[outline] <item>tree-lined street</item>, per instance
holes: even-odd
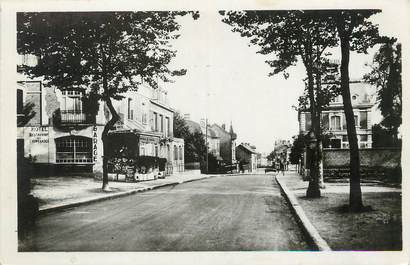
[[[241,175],[218,177],[169,187],[112,200],[97,203],[47,215],[39,218],[36,228],[31,234],[31,242],[26,242],[25,250],[44,251],[226,251],[253,250],[310,250],[301,233],[272,175]]]

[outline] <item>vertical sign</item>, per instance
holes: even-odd
[[[94,125],[93,130],[93,161],[96,162],[97,160],[97,143],[98,139],[97,132],[97,127],[98,126]]]

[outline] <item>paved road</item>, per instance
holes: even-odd
[[[160,189],[79,207],[61,212],[49,214],[40,218],[35,229],[21,246],[21,250],[36,251],[227,251],[250,250],[308,250],[301,233],[275,183],[271,175],[243,175],[217,177]]]

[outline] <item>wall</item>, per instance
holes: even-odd
[[[401,150],[397,149],[389,149],[386,148],[382,149],[359,149],[360,160],[361,166],[368,167],[376,167],[395,168],[400,166],[401,162]],[[323,160],[325,168],[336,167],[348,167],[350,159],[349,149],[323,149]]]

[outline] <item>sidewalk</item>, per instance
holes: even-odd
[[[322,197],[318,199],[309,199],[305,196],[308,185],[308,181],[303,181],[301,177],[294,171],[287,171],[283,177],[281,173],[277,175],[278,181],[287,187],[288,192],[292,193],[308,218],[313,225],[332,250],[365,250],[369,251],[384,250],[401,250],[402,246],[401,195],[401,189],[380,184],[381,183],[362,183],[363,204],[372,206],[373,211],[361,213],[348,213],[341,211],[341,206],[348,204],[349,198],[349,183],[325,183],[326,189],[321,189]]]
[[[104,192],[101,188],[102,184],[101,180],[94,180],[93,178],[79,177],[72,176],[68,177],[61,176],[57,177],[35,178],[31,180],[33,185],[32,194],[39,199],[40,213],[50,212],[50,211],[72,207],[88,203],[122,196],[166,186],[203,179],[215,176],[215,175],[192,174],[186,173],[181,173],[170,176],[163,179],[131,183],[109,181],[110,192]]]

